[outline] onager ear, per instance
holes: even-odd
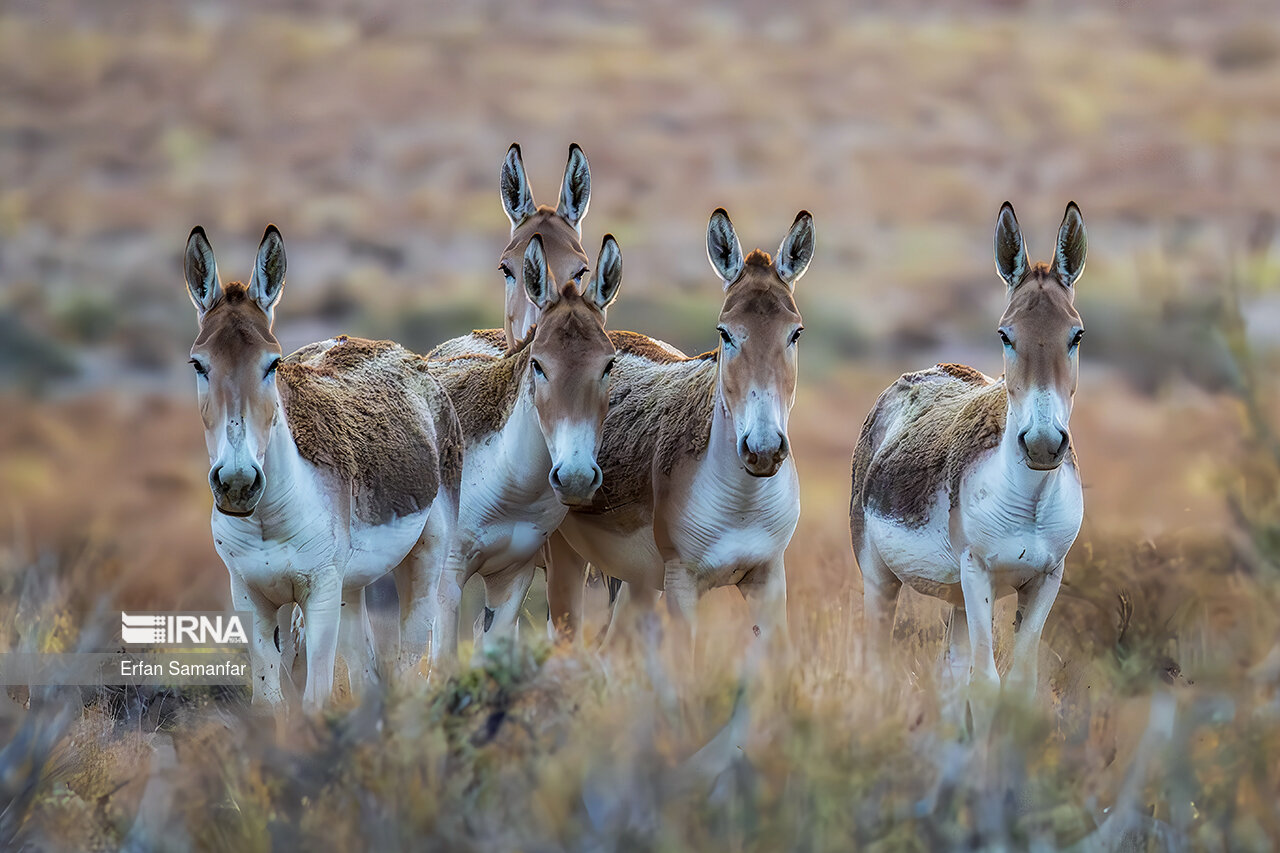
[[[285,280],[287,264],[283,239],[277,227],[273,224],[269,224],[266,229],[259,248],[248,290],[250,296],[268,316],[269,322],[274,320],[273,310],[281,295]]]
[[[222,290],[212,247],[203,228],[197,225],[191,230],[187,243],[184,261],[185,278],[189,295],[196,308],[198,317],[203,317],[217,302],[221,296]]]
[[[775,260],[775,268],[782,281],[793,288],[798,279],[805,273],[814,253],[815,247],[815,239],[812,215],[807,211],[802,210],[798,214],[789,232],[781,244]]]
[[[558,296],[550,276],[541,235],[536,233],[530,240],[526,248],[524,256],[523,275],[526,292],[530,300],[541,311],[557,300]]]
[[[708,226],[707,241],[708,257],[714,269],[723,281],[726,288],[741,276],[744,266],[744,259],[740,243],[726,211],[722,208],[717,208],[712,214]]]
[[[584,294],[585,298],[592,301],[603,313],[616,298],[622,279],[622,258],[619,246],[612,234],[605,234],[598,259],[596,271]]]
[[[582,149],[574,142],[570,146],[557,213],[581,233],[581,221],[587,213],[590,201],[591,179],[588,161]]]
[[[520,144],[512,143],[503,162],[500,179],[500,191],[503,207],[514,229],[536,210],[536,207],[523,165]]]
[[[1007,201],[1002,205],[998,218],[994,242],[996,266],[998,273],[1010,289],[1017,286],[1030,268],[1028,256],[1012,205]]]
[[[1087,251],[1087,236],[1081,212],[1073,200],[1068,203],[1058,236],[1053,264],[1053,268],[1065,285],[1072,288],[1084,269]]]

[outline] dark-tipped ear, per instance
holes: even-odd
[[[998,273],[1011,289],[1020,283],[1030,267],[1026,249],[1012,205],[1007,200],[1002,206],[998,216],[994,242],[996,266]]]
[[[524,254],[523,273],[524,285],[529,299],[541,310],[557,298],[549,271],[545,252],[540,234],[535,234],[529,241]]]
[[[708,257],[714,269],[727,287],[741,276],[744,265],[742,249],[734,228],[724,208],[718,208],[712,214],[708,226],[707,241]]]
[[[585,216],[589,207],[591,188],[591,179],[588,161],[581,148],[575,143],[570,146],[557,213],[580,232],[580,223]]]
[[[1073,286],[1083,271],[1085,265],[1087,250],[1087,236],[1081,212],[1073,200],[1068,203],[1058,236],[1053,264],[1053,268],[1066,286]]]
[[[615,300],[622,281],[622,258],[619,246],[613,235],[607,233],[603,239],[594,276],[584,295],[603,312]]]
[[[783,282],[793,287],[798,279],[805,273],[814,253],[815,247],[815,239],[812,215],[807,211],[802,210],[798,214],[789,232],[781,243],[775,262],[775,268]]]
[[[514,229],[537,209],[536,207],[523,165],[520,145],[512,143],[503,162],[500,179],[500,191],[504,210]]]
[[[213,251],[204,229],[199,225],[191,230],[187,243],[184,261],[185,278],[189,295],[197,310],[198,315],[202,316],[210,310],[221,296],[222,291]]]
[[[266,227],[256,258],[248,291],[250,296],[267,315],[273,321],[273,310],[281,295],[285,280],[287,266],[284,242],[279,230],[273,223]]]

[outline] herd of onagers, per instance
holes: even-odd
[[[535,204],[518,146],[512,145],[502,165],[499,194],[512,231],[498,263],[506,285],[504,328],[470,332],[420,356],[392,342],[338,336],[285,355],[271,330],[287,272],[280,230],[268,225],[247,283],[222,283],[205,230],[193,229],[185,253],[185,277],[200,323],[191,353],[209,456],[214,545],[228,568],[234,609],[252,611],[253,700],[280,709],[284,704],[279,634],[297,606],[306,667],[303,708],[314,711],[330,700],[339,653],[356,692],[389,668],[379,663],[365,600],[366,586],[392,572],[399,599],[398,672],[418,671],[425,655],[433,671],[456,655],[463,584],[476,574],[484,581],[485,607],[475,629],[477,645],[513,635],[537,566],[545,567],[551,629],[562,638],[579,638],[588,564],[613,580],[608,636],[655,637],[639,629],[664,605],[677,629],[692,638],[700,596],[715,587],[738,586],[751,610],[752,644],[788,649],[785,552],[800,518],[800,490],[787,426],[796,391],[802,319],[794,291],[815,253],[814,222],[800,211],[775,254],[744,250],[724,209],[712,213],[707,232],[708,259],[723,290],[716,349],[690,357],[651,335],[606,329],[606,317],[624,279],[620,245],[607,234],[594,260],[580,243],[592,187],[587,158],[573,145],[556,207]],[[864,590],[867,651],[884,653],[902,584],[953,604],[946,660],[964,685],[975,728],[987,722],[1002,681],[995,664],[992,609],[997,595],[1011,587],[1018,593],[1013,652],[1004,687],[1034,697],[1040,636],[1062,580],[1064,558],[1081,526],[1084,499],[1069,430],[1083,326],[1072,304],[1088,246],[1080,210],[1068,204],[1050,263],[1031,263],[1012,206],[998,212],[994,259],[1008,297],[997,331],[1004,348],[1004,375],[995,380],[966,365],[942,364],[903,376],[883,392],[854,438],[850,530]]]

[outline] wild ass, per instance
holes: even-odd
[[[571,144],[557,208],[535,205],[518,143],[511,145],[502,165],[499,184],[501,203],[511,225],[511,239],[499,258],[499,268],[506,281],[505,329],[474,330],[471,334],[441,344],[432,355],[436,358],[476,355],[498,356],[514,350],[530,331],[536,319],[536,308],[516,279],[524,250],[533,233],[540,233],[554,282],[574,281],[581,290],[581,280],[589,271],[587,255],[581,244],[581,224],[590,203],[591,178],[588,161],[578,144]],[[558,578],[559,585],[548,589],[548,621],[550,631],[576,623],[576,613],[582,597],[581,579],[575,580],[571,571],[548,574],[548,580]],[[546,567],[556,558],[576,566],[582,562],[557,532],[552,534],[538,562]],[[607,319],[607,306],[602,312],[602,320]]]
[[[442,565],[455,521],[461,466],[461,430],[450,399],[430,375],[425,361],[394,343],[342,337],[309,346],[284,360],[271,327],[285,280],[286,256],[280,231],[268,225],[248,284],[221,284],[211,246],[202,227],[191,231],[185,253],[185,280],[199,319],[199,334],[190,352],[211,465],[209,480],[214,499],[212,530],[216,549],[228,568],[233,604],[255,614],[251,650],[254,703],[281,706],[280,657],[276,645],[277,612],[283,605],[300,605],[305,620],[307,677],[302,696],[305,710],[318,709],[330,698],[339,633],[353,683],[373,673],[363,588],[398,565],[413,548]],[[416,663],[425,650],[425,597],[401,603],[405,664]]]
[[[787,436],[787,424],[796,389],[801,318],[793,297],[793,287],[806,270],[815,248],[811,214],[799,212],[775,259],[758,249],[745,257],[726,211],[718,208],[710,218],[707,240],[710,262],[723,282],[725,297],[717,328],[721,340],[717,350],[687,358],[644,336],[618,331],[611,336],[619,352],[614,372],[614,402],[605,421],[600,457],[605,483],[589,506],[573,508],[559,529],[573,550],[608,574],[629,584],[631,600],[653,601],[658,590],[664,590],[671,611],[692,629],[698,598],[713,587],[736,585],[750,604],[756,629],[786,639],[786,584],[783,556],[800,516],[798,479]],[[581,562],[571,568],[581,586]],[[553,575],[548,584],[554,590],[561,582]],[[559,559],[549,574],[561,574]]]
[[[583,281],[590,269],[590,259],[581,244],[581,223],[589,208],[591,181],[588,159],[576,143],[570,145],[558,206],[553,208],[535,203],[525,170],[519,144],[512,143],[507,153],[500,173],[500,192],[503,208],[511,225],[511,238],[500,257],[498,267],[506,282],[504,330],[480,330],[442,344],[433,351],[433,358],[512,352],[527,338],[536,321],[539,311],[520,282],[523,259],[530,240],[536,233],[540,237],[553,280],[561,286],[573,282],[581,294],[584,290]]]
[[[581,293],[573,280],[559,285],[550,270],[541,235],[535,233],[526,246],[522,273],[525,290],[538,311],[532,334],[503,355],[474,354],[448,356],[461,348],[458,341],[447,342],[431,354],[433,369],[458,409],[465,443],[458,535],[437,584],[433,661],[455,653],[458,611],[463,585],[477,572],[485,579],[486,607],[477,636],[509,634],[515,630],[520,608],[532,579],[535,558],[571,506],[589,503],[603,479],[596,455],[607,406],[615,351],[604,329],[604,313],[621,284],[621,254],[611,234],[604,237],[595,275]]]
[[[1006,202],[1000,210],[995,235],[996,268],[1007,287],[1007,306],[997,330],[1003,344],[1004,375],[995,381],[970,367],[947,364],[905,375],[882,393],[863,426],[854,457],[850,523],[853,547],[863,576],[868,647],[873,657],[887,641],[901,584],[952,603],[950,665],[967,668],[970,693],[991,695],[1000,685],[993,649],[992,607],[998,589],[1011,585],[1019,595],[1009,682],[1025,694],[1035,694],[1039,638],[1062,579],[1065,555],[1077,536],[1084,512],[1081,484],[1069,432],[1083,325],[1073,305],[1076,283],[1084,267],[1088,239],[1076,204],[1067,205],[1052,264],[1030,264],[1012,206]],[[976,729],[989,714],[990,702],[971,702]]]

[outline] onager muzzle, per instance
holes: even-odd
[[[785,435],[777,430],[765,429],[757,429],[744,434],[739,442],[738,453],[746,471],[754,477],[770,477],[776,474],[789,455],[789,444]]]
[[[263,494],[265,483],[262,468],[254,461],[250,466],[231,469],[219,463],[210,470],[209,481],[217,509],[224,514],[235,516],[247,516],[252,514]]]

